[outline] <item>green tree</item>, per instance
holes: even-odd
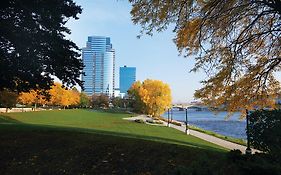
[[[124,103],[122,102],[124,102],[122,98],[118,97],[115,97],[111,99],[111,101],[114,107],[117,108],[123,108],[124,107]]]
[[[71,41],[65,38],[66,34],[70,34],[70,30],[65,25],[70,18],[78,19],[77,14],[81,13],[82,9],[71,0],[20,0],[5,0],[0,2],[0,62],[0,90],[6,89],[15,90],[19,92],[39,89],[49,89],[53,82],[51,75],[55,75],[67,85],[73,85],[77,83],[82,86],[82,82],[79,79],[83,66],[81,59],[79,59],[79,48]]]
[[[281,41],[280,37],[281,33],[281,0],[207,0],[129,0],[132,4],[132,8],[131,13],[133,22],[142,26],[141,34],[147,34],[152,35],[155,31],[160,32],[167,29],[170,24],[175,25],[174,31],[176,34],[174,41],[178,48],[179,52],[187,56],[192,55],[196,57],[196,63],[193,71],[203,70],[208,74],[208,79],[202,82],[204,87],[196,91],[195,96],[201,99],[204,103],[214,107],[219,107],[227,103],[227,111],[234,111],[245,107],[249,109],[256,107],[272,106],[277,93],[280,92],[280,83],[274,75],[274,72],[281,70]]]
[[[139,113],[145,113],[145,105],[143,101],[141,100],[140,93],[140,89],[142,85],[143,84],[139,81],[136,81],[131,87],[128,91],[130,107],[132,107],[134,111],[134,112]]]
[[[17,102],[18,94],[15,92],[10,91],[10,90],[5,89],[1,91],[0,92],[0,105],[1,107],[5,107],[6,108],[6,112],[8,112],[8,108],[11,108],[15,106]]]
[[[89,107],[90,105],[90,99],[87,94],[86,94],[82,92],[80,94],[80,107],[85,108]]]

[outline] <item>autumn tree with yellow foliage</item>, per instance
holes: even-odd
[[[49,101],[39,90],[32,90],[28,92],[24,92],[19,94],[18,101],[23,104],[30,105],[31,105],[35,104],[35,108],[37,104],[42,105],[49,104],[47,105],[57,106],[61,106],[65,108],[66,107],[78,105],[80,102],[80,93],[75,89],[71,89],[69,90],[62,87],[62,84],[58,83],[55,83],[48,92],[50,96],[50,97]]]
[[[19,94],[18,101],[19,102],[23,104],[30,105],[35,105],[35,109],[37,105],[44,105],[48,102],[47,101],[44,95],[42,95],[42,93],[38,90],[32,90],[28,92],[23,92]]]
[[[76,90],[68,90],[62,87],[63,86],[59,83],[55,83],[51,88],[49,91],[49,92],[51,96],[50,100],[50,104],[56,106],[63,106],[64,108],[67,107],[74,105],[78,105],[80,102],[80,93]]]
[[[171,91],[169,85],[159,80],[152,80],[148,79],[143,82],[142,83],[138,81],[134,83],[129,91],[129,95],[133,96],[135,98],[136,102],[143,106],[140,107],[145,113],[154,116],[152,117],[157,117],[164,113],[166,109],[170,107],[172,98],[171,97]]]
[[[167,29],[170,24],[175,26],[174,31],[176,35],[174,41],[178,48],[179,52],[187,57],[191,55],[196,57],[196,63],[193,71],[204,70],[209,77],[202,82],[204,87],[196,91],[195,96],[200,99],[209,106],[218,107],[226,105],[228,111],[234,111],[240,109],[257,107],[274,106],[274,100],[280,92],[280,83],[273,74],[281,69],[281,0],[228,0],[226,1],[220,0],[129,0],[132,6],[131,14],[133,23],[142,25],[141,35],[146,34],[152,35],[155,31],[160,32]]]

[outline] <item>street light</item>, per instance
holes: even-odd
[[[173,122],[173,106],[171,109],[171,122]]]
[[[190,133],[188,126],[188,122],[187,111],[187,107],[185,111],[186,111],[186,128],[185,133],[189,135]]]
[[[169,126],[170,114],[170,108],[168,108],[168,128]]]
[[[249,135],[249,113],[247,109],[246,110],[246,128],[247,132],[246,130],[247,138],[247,147],[245,153],[249,155],[252,153],[250,146]]]

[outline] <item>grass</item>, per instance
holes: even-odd
[[[151,126],[128,121],[121,118],[133,116],[131,114],[117,113],[99,112],[95,112],[87,110],[57,110],[53,111],[29,112],[23,113],[13,113],[5,114],[4,118],[15,121],[18,123],[46,125],[54,127],[64,127],[64,129],[69,129],[69,127],[76,130],[80,130],[83,129],[83,131],[91,132],[109,135],[114,135],[126,137],[130,137],[170,143],[192,146],[198,147],[206,149],[212,149],[222,151],[226,149],[192,136],[188,136],[181,132],[167,127]]]
[[[0,174],[91,174],[183,174],[187,172],[186,167],[192,167],[189,170],[196,174],[202,174],[201,164],[204,164],[207,175],[211,169],[219,170],[219,167],[226,165],[224,169],[228,168],[225,155],[226,150],[216,145],[207,142],[192,136],[188,136],[181,132],[167,127],[152,126],[124,120],[122,118],[132,116],[130,114],[99,112],[95,112],[84,110],[64,110],[60,111],[49,111],[2,114],[0,117]]]

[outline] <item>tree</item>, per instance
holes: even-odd
[[[86,94],[82,92],[80,94],[80,105],[79,103],[80,107],[85,108],[89,107],[90,105],[90,99],[87,94]]]
[[[281,149],[281,121],[280,117],[281,115],[281,111],[280,109],[278,110],[274,110],[270,111],[266,110],[255,111],[250,114],[249,119],[250,123],[249,128],[249,138],[251,145],[255,148],[268,153],[275,157],[277,157],[280,161]]]
[[[48,102],[52,105],[67,107],[71,106],[78,105],[80,101],[80,96],[79,92],[75,89],[68,90],[68,89],[63,88],[61,84],[59,83],[55,83],[51,88],[49,91],[50,97],[51,95],[50,102]]]
[[[142,84],[138,84],[141,82],[136,82],[136,83],[132,85],[131,89],[129,91],[134,93],[136,99],[140,99],[142,103],[143,107],[142,107],[146,113],[153,116],[153,117],[157,117],[164,113],[166,109],[170,107],[172,98],[171,97],[171,91],[168,84],[166,84],[159,80],[153,80],[147,79]]]
[[[97,108],[98,107],[107,107],[105,108],[109,107],[109,97],[107,95],[103,94],[95,94],[91,96],[93,97],[91,99],[92,106],[93,106]]]
[[[65,108],[66,107],[78,105],[80,101],[80,96],[79,92],[75,90],[71,90],[63,89],[61,98],[59,104]]]
[[[46,98],[43,94],[42,96],[42,91],[36,90],[32,90],[28,92],[23,92],[19,94],[18,99],[19,102],[26,105],[33,105],[34,103],[35,107],[35,111],[38,103],[40,105],[45,105],[47,103]]]
[[[28,0],[24,1],[18,0],[6,0],[0,2],[0,83],[0,90],[7,89],[20,91],[28,91],[32,89],[49,89],[53,82],[51,75],[57,76],[65,84],[69,86],[76,84],[83,85],[79,79],[83,66],[82,61],[79,57],[79,48],[71,41],[65,38],[65,34],[70,34],[70,30],[65,25],[70,18],[78,19],[77,14],[81,13],[82,9],[71,0]]]
[[[124,100],[122,98],[118,97],[114,97],[112,98],[111,99],[112,105],[116,108],[123,108],[124,106]]]
[[[55,106],[60,106],[61,104],[61,102],[63,97],[64,89],[63,89],[61,84],[59,83],[55,83],[51,88],[49,91],[50,97],[50,99],[49,104]]]
[[[36,99],[36,97],[37,93],[33,90],[29,91],[31,92],[26,92],[20,93],[19,98],[18,96],[18,101],[23,104],[27,105],[31,105],[35,103]]]
[[[273,101],[280,90],[280,83],[274,75],[274,72],[281,70],[281,41],[280,37],[281,33],[281,0],[230,0],[226,1],[220,0],[195,0],[128,0],[132,3],[132,7],[131,13],[133,22],[142,26],[141,34],[145,33],[151,35],[155,31],[160,32],[167,29],[170,24],[175,24],[174,32],[176,33],[174,41],[177,46],[180,53],[186,56],[192,55],[196,56],[196,63],[193,72],[202,69],[207,73],[208,78],[202,82],[204,87],[196,91],[195,97],[200,98],[204,103],[214,107],[219,107],[226,103],[227,111],[233,111],[244,108],[248,108],[270,106],[274,105]]]
[[[10,90],[5,89],[1,91],[0,92],[0,105],[1,107],[5,107],[6,108],[6,112],[8,112],[8,108],[10,108],[16,105],[18,94],[15,92],[10,91]]]
[[[142,84],[140,81],[136,81],[131,87],[128,91],[129,99],[129,100],[134,111],[134,112],[139,113],[145,113],[145,105],[143,101],[141,99],[140,95],[140,91]]]

